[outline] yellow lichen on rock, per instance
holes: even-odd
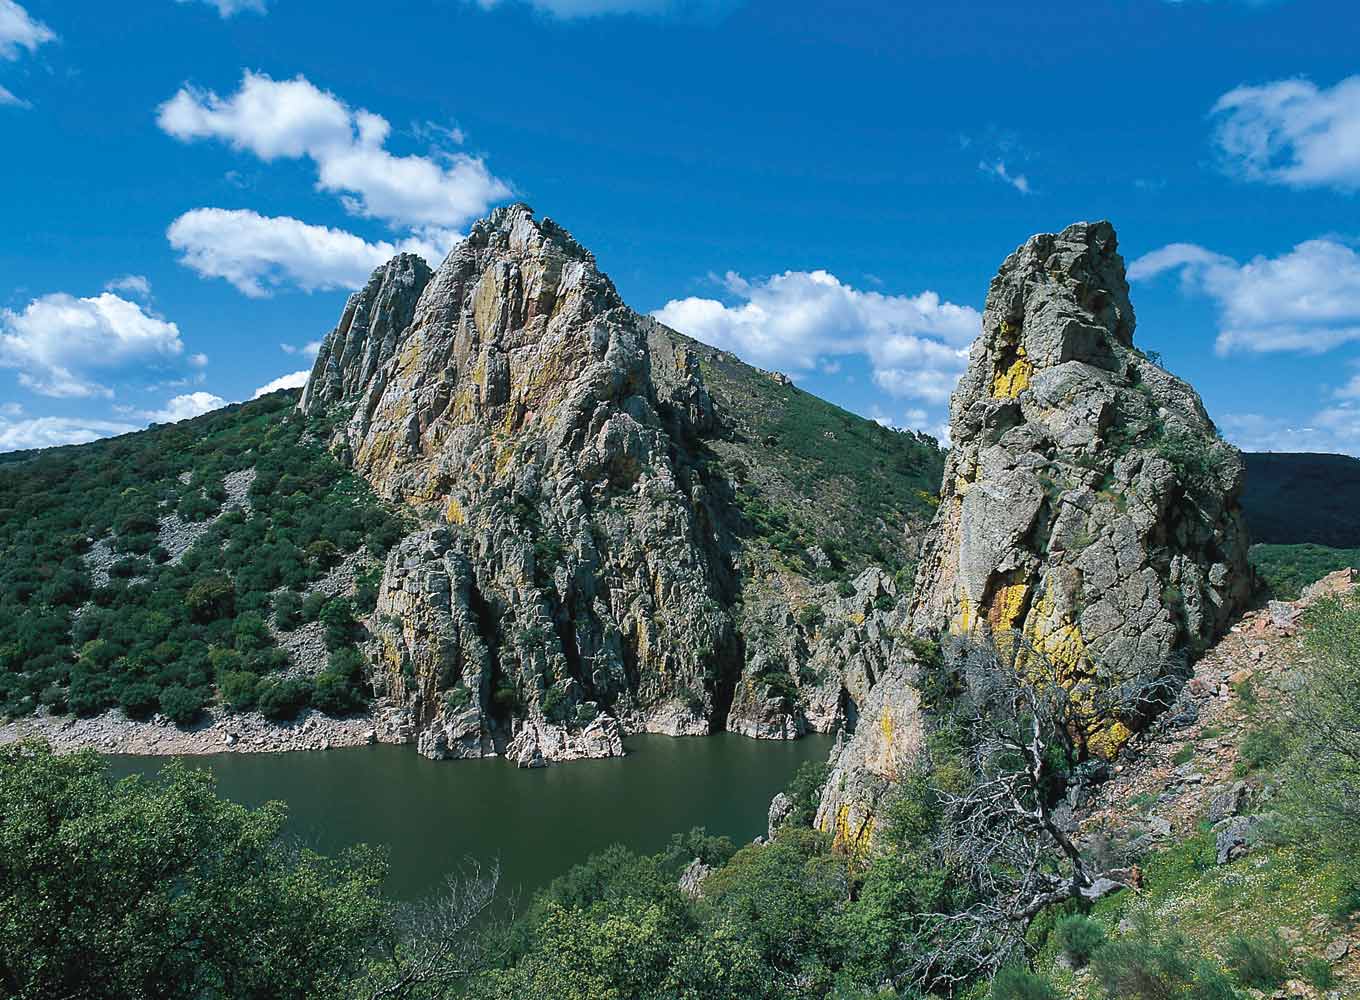
[[[1052,595],[1045,593],[1036,600],[1033,611],[1029,617],[1026,631],[1028,639],[1035,650],[1057,668],[1060,680],[1066,683],[1073,683],[1085,670],[1088,662],[1086,646],[1079,627],[1073,623],[1059,622]]]
[[[1112,760],[1133,735],[1132,729],[1119,719],[1113,719],[1102,709],[1089,681],[1090,664],[1087,649],[1079,627],[1074,623],[1060,623],[1052,596],[1044,594],[1036,602],[1025,632],[1034,650],[1045,658],[1057,674],[1056,680],[1072,691],[1082,737],[1087,751],[1103,759]]]
[[[966,635],[971,631],[973,623],[972,605],[966,594],[960,594],[959,599],[959,611],[950,627],[951,633],[958,636]]]
[[[1025,355],[1024,347],[1017,348],[1015,360],[1004,369],[999,366],[994,376],[993,385],[993,397],[1015,399],[1029,386],[1034,367]]]
[[[1087,737],[1087,749],[1096,756],[1106,760],[1112,760],[1133,735],[1132,730],[1122,722],[1115,720],[1100,727]]]
[[[472,306],[473,316],[478,332],[485,336],[494,333],[501,311],[501,303],[502,293],[495,268],[486,270],[474,291]]]
[[[866,818],[857,825],[852,823],[849,804],[842,803],[836,812],[833,842],[833,849],[857,858],[867,854],[872,841],[873,822],[872,818]]]
[[[1027,582],[1019,581],[1003,587],[999,592],[988,610],[987,618],[997,636],[1018,628],[1028,599],[1030,587]]]

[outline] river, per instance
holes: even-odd
[[[222,795],[249,806],[280,799],[289,806],[289,832],[308,846],[329,853],[359,842],[385,846],[391,857],[387,891],[397,899],[415,899],[432,893],[469,858],[502,862],[503,888],[530,893],[588,856],[616,842],[643,853],[663,848],[672,834],[699,825],[742,844],[765,832],[768,803],[804,761],[826,759],[833,738],[816,734],[793,742],[759,741],[727,733],[688,738],[642,735],[626,738],[627,758],[577,762],[523,771],[501,758],[437,763],[420,757],[412,747],[383,745],[312,752],[208,755],[180,758],[190,765],[212,771]],[[171,757],[109,757],[113,774],[154,773]]]

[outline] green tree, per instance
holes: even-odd
[[[309,681],[298,678],[287,678],[279,680],[271,680],[263,682],[257,687],[257,703],[261,712],[266,718],[276,721],[285,721],[293,719],[309,704],[313,688]]]
[[[302,599],[295,591],[287,590],[276,597],[273,605],[275,626],[282,631],[292,631],[302,622]]]
[[[1304,642],[1307,655],[1300,667],[1304,682],[1296,696],[1291,727],[1296,743],[1288,765],[1291,779],[1284,784],[1288,818],[1299,843],[1349,858],[1360,835],[1360,700],[1355,696],[1360,687],[1360,598],[1351,596],[1320,601],[1308,612]]]
[[[190,688],[180,684],[172,684],[161,690],[159,699],[160,711],[168,718],[179,726],[189,725],[198,719],[208,700],[208,692],[199,688]]]
[[[343,997],[373,947],[390,942],[389,908],[379,895],[385,864],[369,850],[354,851],[336,860],[291,848],[280,838],[286,812],[277,802],[252,811],[217,797],[209,775],[171,763],[156,780],[136,776],[114,784],[97,754],[56,755],[43,743],[29,742],[0,748],[0,986],[0,994],[21,1000],[201,997],[236,1000]]]
[[[234,585],[229,577],[218,575],[202,579],[191,587],[185,597],[185,604],[191,618],[198,622],[210,622],[220,618],[229,617],[234,613],[236,594]]]

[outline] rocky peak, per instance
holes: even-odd
[[[1100,222],[1075,224],[1056,235],[1036,235],[1006,260],[990,287],[980,335],[950,405],[953,437],[939,508],[913,602],[915,627],[1019,631],[1071,673],[1073,682],[1115,683],[1167,670],[1172,660],[1195,655],[1220,633],[1251,591],[1246,536],[1238,502],[1244,475],[1239,454],[1220,440],[1195,391],[1134,348],[1134,317],[1114,228]],[[1091,734],[1099,752],[1113,752],[1128,733]]]
[[[839,720],[842,675],[829,638],[808,644],[792,626],[793,611],[811,601],[804,582],[770,593],[762,571],[744,596],[739,534],[750,530],[710,444],[726,447],[700,365],[716,353],[627,308],[590,253],[560,227],[515,204],[479,222],[432,275],[401,258],[377,272],[328,338],[303,399],[306,413],[344,406],[344,452],[381,495],[410,504],[424,524],[389,555],[375,617],[378,686],[409,711],[422,751],[437,757],[503,752],[527,763],[620,753],[619,729],[701,734],[726,725],[755,735],[785,738]],[[870,672],[876,643],[854,643],[855,677]],[[723,361],[729,379],[745,366]]]
[[[304,413],[321,413],[334,404],[351,401],[368,388],[375,376],[394,353],[399,338],[411,322],[417,304],[433,273],[424,260],[415,254],[402,253],[375,270],[364,288],[350,295],[338,325],[323,341],[299,405]]]
[[[1238,501],[1244,472],[1239,454],[1220,440],[1196,392],[1134,347],[1134,315],[1113,226],[1097,221],[1034,237],[1007,258],[990,286],[981,331],[951,402],[951,439],[938,508],[926,542],[914,590],[898,626],[905,637],[893,650],[889,666],[861,704],[861,725],[837,755],[817,821],[844,844],[858,845],[872,835],[875,802],[912,762],[927,725],[915,690],[914,635],[1017,634],[1054,664],[1079,697],[1135,690],[1141,682],[1173,675],[1219,636],[1251,593],[1248,541]],[[1091,755],[1113,756],[1141,722],[1146,706],[1130,701],[1120,705],[1117,721],[1103,719],[1079,735]]]

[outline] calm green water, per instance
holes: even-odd
[[[250,806],[276,799],[289,804],[291,833],[307,845],[328,852],[359,842],[387,846],[392,864],[388,890],[395,898],[414,899],[436,890],[469,857],[488,862],[500,857],[504,886],[530,892],[592,854],[616,842],[643,853],[662,849],[672,834],[698,825],[742,843],[764,833],[768,803],[804,761],[826,758],[832,739],[814,735],[795,742],[756,741],[728,733],[699,738],[629,737],[627,758],[569,763],[526,772],[503,760],[433,762],[420,757],[412,747],[383,745],[307,753],[214,755],[181,759],[214,773],[221,794]],[[158,771],[167,758],[111,756],[114,775]]]

